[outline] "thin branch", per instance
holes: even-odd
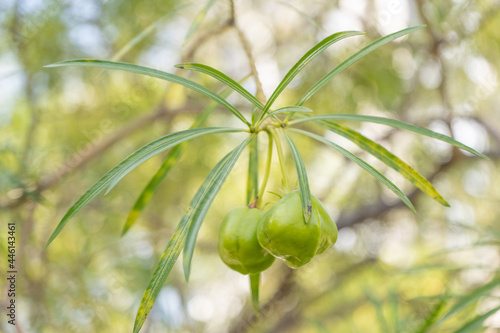
[[[159,106],[155,112],[146,115],[137,119],[133,119],[125,126],[103,139],[89,144],[90,148],[86,148],[75,153],[56,171],[43,177],[35,187],[29,191],[24,191],[18,198],[9,200],[4,202],[0,202],[0,209],[14,208],[28,201],[31,197],[35,197],[61,180],[65,176],[70,173],[76,171],[84,166],[90,161],[99,156],[116,143],[133,132],[142,128],[152,123],[157,119],[170,118],[180,113],[190,110],[202,111],[200,107],[191,104],[175,109],[168,109],[163,105]]]
[[[230,0],[231,16],[230,22],[232,22],[232,25],[236,31],[239,39],[242,45],[248,59],[249,65],[255,81],[256,87],[256,96],[261,102],[265,103],[266,99],[263,89],[262,84],[259,78],[258,72],[256,68],[256,64],[255,59],[252,54],[251,47],[249,42],[241,29],[238,25],[236,19],[235,11],[234,0]]]
[[[228,20],[221,26],[212,31],[208,31],[205,33],[200,35],[196,35],[190,43],[190,47],[185,51],[182,57],[182,62],[189,62],[193,59],[194,55],[199,48],[205,43],[210,40],[210,39],[222,34],[230,29],[232,25],[232,20]]]

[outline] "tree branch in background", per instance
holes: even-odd
[[[131,120],[128,124],[107,137],[94,144],[91,144],[91,148],[76,152],[57,170],[54,173],[44,176],[32,190],[28,191],[21,189],[14,189],[20,191],[20,194],[15,198],[4,202],[0,202],[0,208],[4,209],[16,207],[28,201],[30,197],[35,197],[42,192],[55,184],[68,174],[78,170],[84,166],[89,162],[102,154],[115,144],[130,134],[150,124],[159,119],[166,119],[175,117],[179,113],[196,110],[196,112],[201,112],[201,107],[193,104],[189,104],[182,107],[174,109],[170,109],[162,105],[158,106],[155,112],[150,113],[142,117]]]
[[[249,42],[242,31],[237,24],[235,12],[234,0],[230,0],[231,12],[231,19],[232,25],[236,31],[239,39],[242,45],[248,59],[252,74],[254,78],[256,86],[256,96],[261,102],[266,103],[266,98],[263,89],[256,67],[255,60],[252,54],[251,47]]]
[[[195,35],[190,43],[191,46],[185,51],[182,57],[182,61],[183,63],[192,61],[194,55],[199,48],[201,46],[212,38],[220,35],[227,31],[232,25],[232,21],[228,19],[225,24],[219,27],[214,30],[208,31],[203,34],[199,35]]]

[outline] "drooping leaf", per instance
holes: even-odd
[[[259,293],[260,277],[260,273],[256,273],[258,274],[250,274],[249,276],[251,293],[252,303],[255,313],[259,313]]]
[[[225,107],[235,115],[240,120],[250,127],[250,124],[236,108],[229,103],[222,97],[218,94],[202,86],[197,83],[177,75],[151,68],[127,63],[92,59],[78,59],[76,60],[72,60],[60,62],[45,66],[44,67],[80,66],[98,67],[115,70],[120,70],[149,76],[176,83],[198,92],[210,98]]]
[[[193,35],[198,29],[201,24],[204,20],[206,16],[207,13],[212,6],[215,2],[217,0],[209,0],[203,9],[199,12],[198,13],[194,19],[189,29],[185,38],[184,45],[186,45],[189,41]]]
[[[306,223],[308,223],[310,219],[312,211],[311,195],[308,180],[306,168],[301,156],[294,142],[288,135],[284,134],[284,136],[290,148],[294,162],[296,167],[301,197],[302,208],[304,217]]]
[[[277,98],[299,72],[310,62],[318,55],[331,45],[345,38],[358,35],[362,35],[364,32],[354,31],[345,31],[333,34],[327,37],[321,41],[308,51],[288,72],[279,84],[265,105],[263,112],[261,115],[261,120],[268,111]]]
[[[331,122],[327,122],[323,122],[323,126],[336,133],[348,139],[386,164],[398,172],[426,194],[441,204],[448,207],[449,205],[428,180],[406,163],[382,146],[364,136],[358,132],[347,127]]]
[[[223,73],[207,65],[196,63],[184,63],[175,65],[175,67],[182,69],[192,70],[206,74],[214,78],[223,83],[244,97],[253,104],[253,105],[262,110],[265,106],[259,100],[244,88],[237,82]]]
[[[178,144],[202,135],[220,133],[241,132],[241,129],[217,127],[202,128],[191,129],[170,134],[155,140],[145,145],[130,155],[100,178],[90,189],[85,192],[67,212],[58,225],[47,242],[46,248],[62,230],[71,218],[89,202],[106,188],[111,186],[116,183],[132,170],[155,155]]]
[[[322,87],[333,78],[351,65],[359,60],[379,47],[395,39],[410,33],[416,31],[425,27],[425,26],[417,26],[405,29],[388,35],[380,38],[373,42],[369,44],[359,51],[344,61],[335,68],[316,83],[307,91],[299,101],[296,105],[302,105],[308,100]]]
[[[338,145],[320,136],[310,132],[297,129],[291,127],[290,130],[309,136],[325,144],[331,148],[339,152],[349,159],[357,164],[385,185],[392,191],[414,212],[416,212],[414,206],[406,195],[394,184],[382,174],[380,172],[352,153]]]
[[[197,219],[203,219],[209,207],[225,181],[234,164],[244,148],[248,143],[249,139],[246,139],[243,143],[225,156],[212,170],[198,190],[191,202],[185,214],[177,226],[175,231],[168,243],[164,252],[157,266],[150,282],[144,293],[139,307],[137,313],[134,325],[134,333],[138,333],[143,325],[159,293],[185,244],[188,232]]]
[[[217,175],[213,186],[209,187],[203,197],[195,208],[190,223],[186,241],[184,245],[183,256],[183,267],[186,281],[188,281],[190,273],[191,263],[192,258],[198,233],[205,216],[212,202],[244,149],[255,136],[251,135],[230,153],[226,163],[223,164],[220,171]]]
[[[374,116],[351,114],[326,114],[328,115],[311,116],[311,117],[294,120],[289,123],[290,125],[312,121],[337,120],[344,120],[377,123],[401,129],[410,131],[442,141],[467,151],[479,157],[487,159],[489,158],[487,156],[464,144],[448,136],[432,131],[428,129],[403,122],[394,119]]]
[[[187,145],[187,142],[183,142],[172,149],[167,156],[158,171],[151,179],[149,183],[145,187],[137,199],[127,218],[122,232],[122,236],[131,228],[146,205],[151,199],[154,193],[165,178],[171,169],[179,159]],[[215,110],[218,105],[216,102],[212,101],[200,114],[195,120],[190,128],[196,128],[202,126],[206,121],[210,114]],[[231,90],[227,90],[220,94],[223,98],[227,98]]]

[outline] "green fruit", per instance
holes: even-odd
[[[257,228],[260,221],[265,212],[258,209],[253,209],[246,207],[238,207],[233,209],[227,214],[222,223],[219,232],[218,251],[223,262],[232,269],[242,274],[255,274],[263,271],[271,266],[275,258],[263,249],[259,244],[257,237]]]
[[[311,218],[307,224],[303,217],[300,192],[297,190],[288,194],[275,204],[263,217],[257,231],[258,241],[263,248],[273,255],[284,260],[287,265],[292,268],[297,268],[309,262],[315,255],[323,252],[329,248],[336,242],[337,236],[337,227],[319,200],[312,195],[312,207]]]
[[[316,197],[312,196],[312,209],[317,211],[320,222],[321,228],[321,236],[318,248],[315,255],[321,254],[330,248],[336,243],[338,235],[338,231],[337,227],[335,223],[328,213],[323,205]]]

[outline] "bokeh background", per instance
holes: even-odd
[[[263,276],[261,315],[257,317],[250,308],[248,278],[228,269],[219,259],[216,248],[218,225],[228,210],[245,203],[246,155],[237,164],[209,212],[199,235],[189,284],[184,281],[182,269],[177,263],[141,332],[454,332],[479,316],[478,325],[465,331],[498,332],[500,327],[498,273],[500,262],[500,129],[498,75],[500,68],[500,2],[495,0],[472,1],[374,0],[215,1],[202,21],[199,14],[208,2],[202,1],[1,0],[0,9],[0,201],[2,271],[6,271],[6,222],[17,223],[18,309],[17,327],[9,326],[3,314],[0,326],[4,332],[131,332],[139,301],[162,251],[191,198],[214,164],[235,145],[234,136],[215,135],[192,141],[129,233],[120,238],[124,221],[137,196],[162,163],[163,153],[128,174],[110,194],[98,197],[79,213],[46,250],[44,244],[68,208],[104,173],[140,146],[164,134],[187,128],[209,101],[203,96],[167,82],[128,73],[86,68],[44,68],[48,63],[77,58],[111,59],[144,65],[189,77],[218,92],[222,84],[196,73],[179,72],[172,65],[190,60],[211,65],[239,81],[256,68],[267,98],[291,66],[312,46],[328,35],[343,30],[366,30],[366,35],[341,41],[317,57],[292,83],[274,106],[293,104],[322,75],[363,46],[381,36],[414,25],[427,24],[427,28],[383,46],[334,79],[305,105],[318,113],[355,113],[391,117],[448,134],[492,158],[484,161],[435,140],[373,124],[358,125],[360,131],[400,156],[432,181],[452,207],[445,208],[419,192],[403,178],[341,138],[325,135],[355,152],[381,170],[410,196],[418,211],[414,214],[363,170],[328,149],[297,136],[297,142],[307,164],[312,193],[321,199],[340,227],[339,240],[333,248],[299,270],[293,271],[278,261]],[[219,108],[208,121],[209,126],[237,124],[226,109]],[[441,318],[468,295],[471,301],[429,329],[421,329],[433,318]],[[279,165],[274,162],[269,190],[280,193]],[[229,100],[248,116],[251,109],[247,102],[232,95]],[[2,277],[2,309],[7,302],[5,281]],[[187,41],[189,29],[196,20],[201,24]],[[243,85],[255,93],[255,81],[250,78]],[[278,198],[267,192],[264,201],[270,203]],[[295,173],[290,159],[290,176]]]

